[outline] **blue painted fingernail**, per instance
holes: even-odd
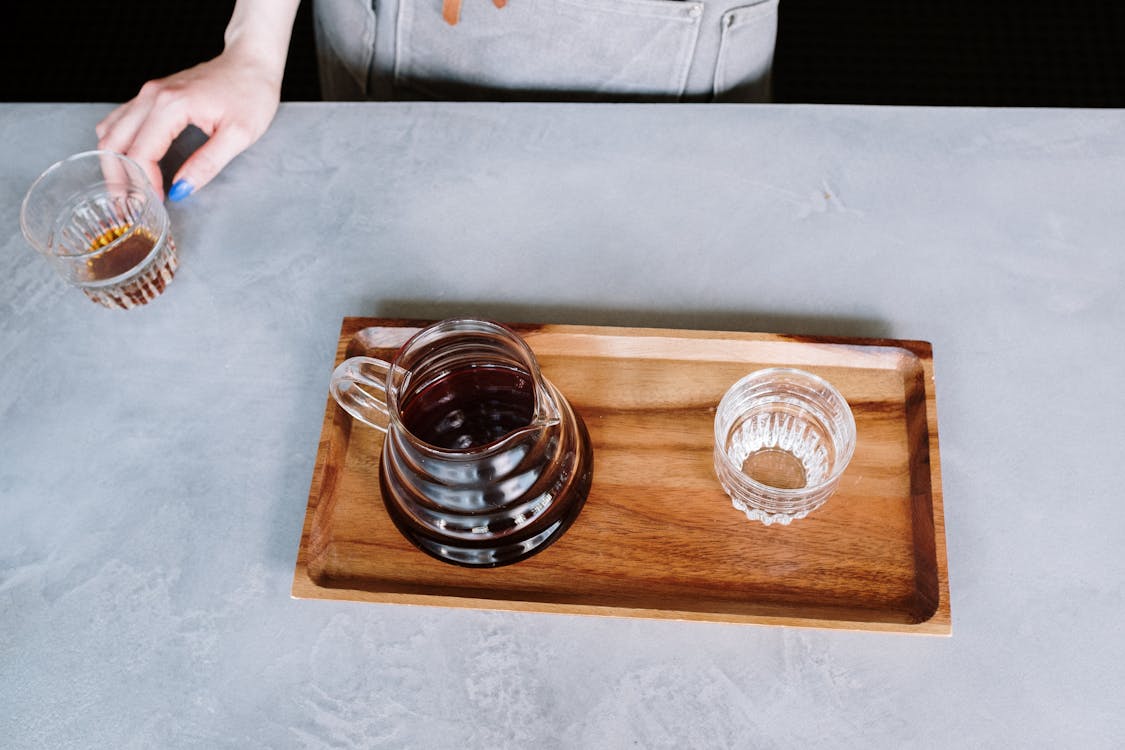
[[[189,196],[193,191],[193,187],[186,179],[179,179],[171,187],[168,194],[168,198],[172,201],[179,201]]]

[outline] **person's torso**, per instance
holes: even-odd
[[[442,0],[318,0],[314,5],[323,94],[326,99],[569,100],[616,101],[768,101],[779,0],[510,0],[500,9],[490,0],[462,0],[458,22],[451,26],[442,16]]]

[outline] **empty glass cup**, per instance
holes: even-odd
[[[82,290],[90,299],[110,308],[131,308],[149,302],[162,292],[177,270],[177,256],[162,198],[151,184],[141,167],[125,156],[110,151],[91,151],[74,155],[51,166],[31,185],[21,207],[21,228],[28,242],[49,260],[63,279]]]
[[[744,512],[749,519],[768,524],[785,524],[804,517],[824,503],[835,490],[853,454],[856,440],[856,427],[852,411],[841,393],[823,378],[794,368],[769,368],[751,373],[732,386],[719,403],[714,424],[714,468],[734,507]]]

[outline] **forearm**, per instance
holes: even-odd
[[[285,67],[294,21],[300,0],[238,0],[224,34],[224,54],[246,59],[258,65],[280,86]]]

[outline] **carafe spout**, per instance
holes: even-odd
[[[536,373],[534,414],[528,428],[533,429],[551,428],[559,425],[562,419],[562,415],[552,387],[541,374]]]
[[[541,439],[544,435],[557,428],[561,423],[561,418],[555,415],[548,417],[537,417],[525,426],[514,429],[501,438],[491,446],[492,450],[499,453],[523,444],[531,444]]]

